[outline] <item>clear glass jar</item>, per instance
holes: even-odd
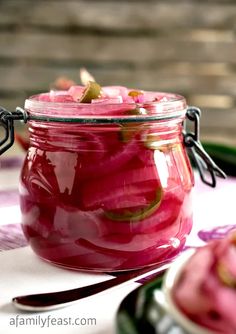
[[[183,97],[172,94],[166,94],[166,101],[161,103],[149,103],[132,106],[127,104],[87,105],[72,103],[55,103],[38,101],[36,95],[26,101],[25,108],[31,118],[29,122],[30,146],[22,170],[19,190],[22,215],[23,230],[32,248],[40,257],[57,265],[74,269],[112,272],[135,269],[154,264],[164,262],[175,256],[183,247],[187,236],[191,232],[192,220],[191,191],[193,184],[193,173],[183,143],[182,130],[186,112],[186,103]],[[111,111],[109,117],[105,116],[107,110]],[[129,110],[127,117],[124,111]]]

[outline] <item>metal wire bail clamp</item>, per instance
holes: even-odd
[[[204,149],[200,141],[200,124],[201,110],[196,107],[192,106],[187,108],[186,117],[188,120],[194,123],[194,132],[186,132],[186,130],[183,131],[184,139],[184,143],[190,154],[190,156],[195,164],[199,172],[202,182],[212,187],[216,187],[216,176],[223,178],[227,178],[225,174],[215,163],[207,153]],[[206,175],[207,171],[210,175],[210,182],[207,178]]]
[[[0,106],[0,125],[4,130],[3,140],[2,138],[0,141],[0,155],[2,154],[10,148],[14,143],[14,137],[15,133],[14,128],[14,121],[17,120],[23,120],[26,124],[28,117],[26,111],[19,107],[17,107],[15,112],[11,112]]]

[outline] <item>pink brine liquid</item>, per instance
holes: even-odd
[[[76,102],[74,98],[75,86],[72,96],[67,92],[58,92],[39,95],[28,100],[28,112],[34,114],[34,106],[40,107],[42,114],[65,112],[62,117],[67,117],[65,110],[71,108],[70,114],[84,115],[85,119],[92,116],[117,117],[119,121],[108,123],[98,122],[94,123],[30,121],[30,145],[21,174],[20,193],[23,227],[24,232],[32,248],[41,258],[65,267],[83,270],[106,271],[115,271],[135,269],[156,263],[162,263],[175,256],[183,247],[192,226],[191,191],[193,183],[192,171],[182,141],[182,124],[184,116],[166,121],[149,122],[145,121],[123,122],[119,120],[123,117],[133,117],[137,113],[152,114],[169,99],[174,97],[157,93],[142,93],[141,102],[136,97],[129,95],[127,88],[105,88],[102,97],[93,100],[88,104]]]

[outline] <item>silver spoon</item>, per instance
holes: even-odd
[[[152,275],[156,273],[159,275],[162,274],[169,267],[170,263],[164,265],[152,266],[137,270],[124,273],[117,277],[109,280],[86,286],[69,290],[54,292],[36,294],[13,297],[12,301],[15,307],[22,310],[34,312],[52,310],[72,305],[81,299],[91,296],[108,289],[126,282],[128,282],[134,279],[141,279]]]

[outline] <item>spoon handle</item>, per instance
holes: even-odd
[[[156,273],[161,274],[166,270],[169,264],[162,266],[153,266],[146,268],[134,271],[124,273],[117,277],[109,280],[86,286],[74,289],[62,291],[45,293],[28,295],[14,297],[12,301],[15,307],[22,310],[33,311],[31,312],[46,311],[56,309],[68,306],[76,302],[81,299],[94,295],[98,293],[136,278],[140,279],[145,277]]]

